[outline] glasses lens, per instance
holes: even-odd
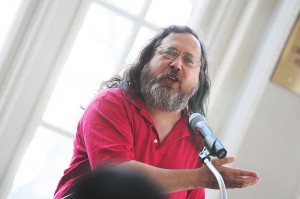
[[[172,59],[176,59],[179,54],[177,50],[175,48],[169,47],[159,47],[160,52],[165,58]],[[182,60],[184,64],[190,67],[194,67],[197,66],[198,62],[197,58],[190,54],[186,54],[182,55]]]
[[[175,59],[178,55],[178,51],[177,53],[176,49],[172,48],[164,48],[163,51],[163,56],[166,56],[164,57],[171,59]]]
[[[197,62],[196,58],[193,56],[189,54],[185,54],[183,57],[183,62],[187,65],[192,67],[196,66]]]

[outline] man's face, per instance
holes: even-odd
[[[201,60],[201,50],[199,42],[193,35],[186,33],[170,33],[162,42],[160,46],[173,48],[180,54],[175,58],[171,59],[165,56],[162,52],[157,50],[151,60],[144,68],[141,75],[141,91],[147,105],[151,107],[167,111],[178,112],[185,108],[191,96],[195,93],[198,88],[199,83],[200,63],[199,63],[194,67],[189,66],[189,59],[185,58],[192,56],[198,60]]]

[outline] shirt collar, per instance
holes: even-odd
[[[136,108],[138,109],[140,114],[151,123],[154,124],[154,123],[149,113],[144,101],[138,96],[135,97],[131,96],[124,91],[122,91],[126,98],[126,100]],[[182,129],[180,136],[181,138],[186,136],[190,136],[190,134],[188,128],[188,116],[187,111],[186,109],[182,111],[182,115],[180,119],[174,127],[175,128]],[[178,136],[177,134],[176,136]]]

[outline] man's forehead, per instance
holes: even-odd
[[[201,49],[199,40],[192,34],[188,33],[171,33],[163,39],[161,44],[164,45],[171,46],[179,50],[182,50],[193,54],[197,54],[201,55]]]
[[[190,39],[194,41],[195,43],[199,43],[198,39],[192,34],[187,32],[183,32],[185,33],[171,33],[164,38],[163,41],[174,40],[182,38],[185,39]]]

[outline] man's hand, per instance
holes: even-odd
[[[257,183],[260,179],[260,177],[254,172],[245,170],[237,169],[226,167],[223,165],[229,164],[235,161],[236,157],[227,157],[223,159],[214,159],[213,158],[212,163],[214,166],[219,172],[221,174],[225,184],[226,188],[230,189],[247,187]],[[218,183],[214,175],[213,174],[206,165],[203,165],[199,170],[200,173],[199,178],[203,178],[201,180],[203,184],[202,187],[213,189],[217,189],[219,188]]]

